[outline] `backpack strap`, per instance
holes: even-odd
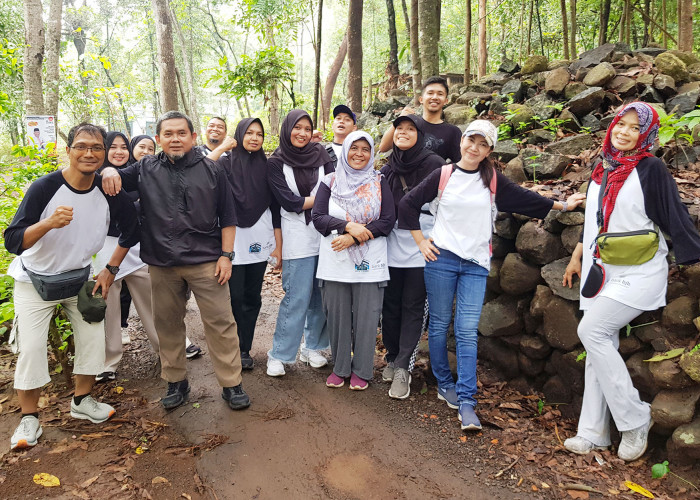
[[[441,199],[443,193],[446,187],[453,172],[453,164],[442,165],[441,171],[438,189],[438,193],[437,195],[438,199]]]

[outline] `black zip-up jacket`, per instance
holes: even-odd
[[[224,169],[195,150],[191,150],[179,161],[171,163],[164,153],[144,157],[138,162],[118,171],[125,191],[139,190],[141,205],[141,260],[150,265],[166,267],[199,264],[218,260],[221,254],[221,228],[237,225],[233,196]]]

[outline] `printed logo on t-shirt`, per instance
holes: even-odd
[[[630,288],[631,284],[630,282],[620,277],[615,277],[617,278],[612,278],[609,283],[612,285],[617,285],[621,286],[625,288]]]
[[[249,253],[260,253],[262,249],[262,248],[261,244],[256,242],[256,243],[251,244],[249,247]]]
[[[425,147],[433,152],[437,152],[441,148],[444,143],[444,139],[438,138],[431,134],[425,134]]]
[[[368,272],[370,268],[370,264],[367,260],[363,260],[360,264],[355,265],[355,270],[358,272]]]

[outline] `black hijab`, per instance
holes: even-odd
[[[148,135],[139,135],[132,138],[130,144],[130,163],[137,161],[134,157],[133,152],[135,148],[141,141],[145,140],[149,140],[153,143],[155,152],[156,142],[152,137]]]
[[[234,137],[237,142],[237,147],[228,152],[228,155],[220,159],[219,163],[225,166],[226,172],[232,187],[237,210],[238,226],[246,228],[254,225],[270,205],[272,200],[267,181],[267,159],[263,149],[253,152],[249,152],[243,148],[243,139],[246,132],[252,123],[256,122],[264,129],[262,122],[259,118],[244,118],[238,124],[234,133]]]
[[[394,144],[388,163],[382,170],[391,188],[396,206],[406,192],[416,186],[430,173],[444,164],[444,160],[438,155],[425,147],[425,135],[415,115],[399,116],[393,123],[394,127],[405,121],[410,121],[415,127],[417,131],[417,139],[415,145],[406,150],[402,150]],[[406,184],[407,190],[403,187],[402,177]]]
[[[313,123],[308,113],[299,109],[294,109],[288,113],[281,125],[280,137],[280,145],[271,156],[269,161],[287,165],[294,170],[294,178],[301,197],[308,197],[318,181],[318,168],[332,161],[328,153],[320,143],[310,142],[301,148],[294,146],[291,141],[291,133],[294,127],[301,119],[306,118]],[[311,221],[311,209],[304,211],[307,224]]]
[[[118,169],[123,168],[133,162],[133,156],[131,147],[130,142],[125,134],[121,132],[117,131],[111,131],[107,132],[105,140],[105,157],[103,165],[98,169],[98,173],[108,167],[112,167]],[[128,151],[129,157],[124,165],[118,166],[111,164],[108,158],[110,149],[114,141],[117,137],[121,137],[124,141],[126,145]]]

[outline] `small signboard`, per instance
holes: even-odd
[[[55,120],[54,116],[26,116],[26,129],[29,144],[33,144],[43,150],[48,143],[56,143],[56,133]]]

